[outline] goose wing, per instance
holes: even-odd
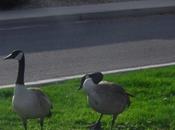
[[[33,93],[37,96],[37,100],[38,99],[41,106],[45,108],[45,107],[49,107],[47,108],[51,109],[53,108],[53,106],[47,95],[44,94],[40,89],[34,88],[30,88],[29,90],[33,92],[31,93]]]
[[[99,100],[99,98],[102,102],[101,108],[103,108],[102,110],[100,109],[102,112],[106,112],[106,110],[111,112],[112,113],[119,113],[123,111],[126,107],[130,106],[130,102],[129,95],[121,86],[113,83],[107,82],[100,82],[95,89],[97,96],[96,95],[97,99],[95,100]]]
[[[103,81],[98,84],[96,89],[98,90],[96,91],[101,91],[103,93],[111,93],[112,95],[118,93],[124,95],[131,96],[132,97],[134,96],[130,94],[125,91],[122,86],[112,83],[112,82]]]
[[[96,88],[96,93],[98,93],[103,100],[108,100],[106,101],[110,102],[112,101],[115,105],[115,103],[118,104],[123,104],[124,106],[124,104],[128,106],[130,105],[130,100],[129,98],[131,94],[129,94],[119,85],[113,83],[107,82],[101,82],[103,83],[99,83]]]

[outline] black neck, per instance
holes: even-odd
[[[25,59],[24,54],[21,60],[19,60],[18,73],[17,77],[16,84],[19,84],[24,85],[24,77],[25,63]]]

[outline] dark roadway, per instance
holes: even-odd
[[[26,74],[25,72],[26,81],[33,81],[72,75],[95,71],[101,71],[146,65],[163,63],[175,61],[175,15],[158,15],[154,16],[136,17],[105,20],[100,20],[68,22],[65,23],[56,21],[57,18],[33,21],[11,22],[0,22],[0,85],[12,84],[16,78],[17,66],[17,62],[13,61],[3,61],[2,57],[9,53],[15,49],[20,49],[26,52]]]

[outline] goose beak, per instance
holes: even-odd
[[[86,75],[82,77],[80,82],[81,82],[80,86],[78,90],[81,90],[83,88],[83,84],[86,78]]]
[[[4,56],[4,60],[12,59],[14,57],[12,56],[14,55],[11,54],[7,55],[5,58]]]
[[[83,81],[81,81],[80,88],[79,86],[78,90],[81,90],[83,86]]]
[[[81,86],[77,89],[80,90],[82,89],[82,85],[79,85]]]

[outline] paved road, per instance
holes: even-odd
[[[67,22],[65,23],[59,22],[55,19],[36,20],[37,21],[8,22],[4,23],[0,22],[0,85],[11,84],[16,79],[17,65],[16,61],[3,61],[2,57],[15,49],[23,49],[26,53],[26,81],[33,81],[50,78],[54,78],[63,76],[67,76],[95,71],[102,71],[136,66],[162,63],[175,61],[175,15],[159,15],[155,16],[150,16],[130,18],[125,18],[109,20],[97,20],[87,21]]]

